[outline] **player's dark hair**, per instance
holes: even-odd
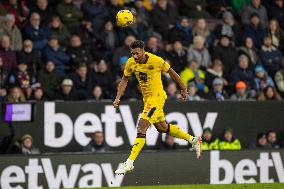
[[[132,44],[131,42],[130,48],[133,49],[137,48],[144,49],[145,47],[145,43],[144,42],[140,40],[138,40],[134,41]]]

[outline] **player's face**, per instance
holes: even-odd
[[[131,49],[131,56],[134,58],[135,62],[140,63],[142,63],[144,59],[145,52],[144,49],[138,48],[134,48],[136,49]]]

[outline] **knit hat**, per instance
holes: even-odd
[[[262,132],[260,133],[258,133],[257,137],[258,141],[260,138],[266,138],[266,134]]]
[[[70,79],[64,79],[62,83],[62,86],[73,86],[73,81]]]
[[[229,11],[225,11],[222,16],[223,19],[228,18],[226,17],[234,18],[233,14]]]
[[[260,72],[265,72],[265,68],[264,70],[263,66],[259,65],[255,67],[255,73]]]
[[[212,133],[212,132],[211,128],[208,127],[203,129],[203,133],[208,132]]]
[[[247,87],[246,83],[242,81],[238,81],[235,86],[235,87],[237,90],[240,89],[246,89]]]
[[[28,134],[24,134],[26,135],[22,135],[24,136],[20,139],[23,141],[29,138],[30,139],[32,140],[32,136]]]
[[[223,85],[223,81],[219,78],[215,78],[213,81],[213,85]]]

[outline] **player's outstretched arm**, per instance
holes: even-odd
[[[182,99],[185,100],[187,99],[188,92],[187,88],[183,82],[178,74],[171,68],[170,68],[168,72],[172,79],[179,85],[181,92]]]
[[[129,78],[130,77],[123,76],[118,86],[117,90],[117,94],[115,99],[113,103],[114,108],[117,108],[119,106],[120,100],[120,99],[124,93],[125,89],[126,89]]]

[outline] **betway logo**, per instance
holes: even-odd
[[[44,182],[38,177],[44,178],[48,187],[52,189],[63,188],[74,188],[77,186],[80,188],[85,188],[102,187],[103,176],[106,181],[108,186],[121,186],[124,176],[122,175],[114,175],[112,167],[110,163],[103,163],[99,165],[94,163],[90,163],[82,165],[80,164],[73,164],[67,167],[65,164],[61,164],[54,168],[49,158],[43,158],[39,159],[35,158],[30,158],[27,165],[23,168],[15,165],[11,165],[2,170],[1,177],[0,188],[7,189],[22,189],[26,188],[33,189],[41,189],[45,188],[39,184]],[[122,166],[121,162],[118,167]],[[55,173],[54,170],[58,170]],[[41,162],[41,165],[38,163]]]
[[[44,105],[44,144],[49,147],[59,148],[68,145],[74,137],[77,143],[83,146],[87,145],[90,141],[90,138],[86,136],[87,133],[91,133],[97,131],[103,131],[102,124],[104,124],[105,139],[107,144],[112,147],[117,147],[123,145],[125,142],[122,136],[117,135],[117,129],[123,129],[118,127],[118,122],[125,130],[130,144],[133,145],[136,135],[136,129],[137,123],[134,121],[132,113],[128,105],[122,105],[118,108],[120,113],[110,105],[105,105],[105,112],[100,116],[90,112],[85,112],[80,115],[73,121],[67,114],[60,112],[55,112],[55,102],[46,102]],[[180,128],[187,132],[190,125],[194,135],[201,135],[203,128],[209,128],[213,129],[218,114],[215,112],[208,112],[203,125],[202,125],[197,113],[188,113],[172,112],[166,115],[166,120],[169,122],[176,122]],[[156,145],[159,134],[153,126],[148,131],[146,144],[150,146]],[[175,141],[181,145],[187,145],[187,142],[179,139]],[[61,127],[62,132],[60,134],[56,133],[57,127]]]
[[[210,184],[229,184],[234,182],[237,183],[254,183],[258,182],[265,183],[269,183],[276,182],[274,178],[270,178],[269,172],[270,174],[271,169],[275,169],[279,182],[284,182],[284,169],[282,160],[281,156],[279,152],[271,152],[273,153],[264,152],[260,153],[259,159],[257,159],[255,163],[252,159],[243,159],[234,165],[228,160],[224,159],[220,159],[220,151],[210,151]],[[221,180],[220,176],[220,170],[223,170],[224,176]],[[268,158],[271,153],[272,159]],[[259,172],[258,170],[259,167]]]

